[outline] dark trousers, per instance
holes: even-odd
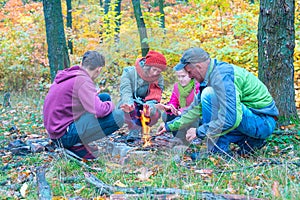
[[[122,110],[115,109],[112,113],[102,118],[95,118],[94,114],[88,113],[83,114],[80,118],[69,125],[68,129],[64,135],[59,139],[53,141],[56,143],[63,146],[63,147],[67,148],[71,147],[76,144],[79,143],[87,144],[91,142],[105,137],[106,136],[111,134],[123,126],[124,122],[124,114]],[[99,98],[103,101],[111,101],[110,95],[106,93],[100,93]]]

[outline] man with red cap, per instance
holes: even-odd
[[[164,86],[164,81],[161,72],[165,70],[167,66],[166,59],[163,54],[155,51],[149,51],[146,57],[140,58],[136,60],[135,66],[125,67],[123,73],[121,77],[120,90],[121,99],[119,103],[119,107],[126,113],[125,117],[125,121],[128,125],[130,131],[127,137],[127,141],[131,142],[139,138],[139,134],[141,133],[140,110],[143,110],[143,106],[145,105],[149,106],[150,110],[150,119],[149,126],[153,125],[157,122],[160,117],[160,111],[156,109],[154,105],[160,102]]]

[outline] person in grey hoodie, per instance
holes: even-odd
[[[115,106],[111,100],[110,95],[106,93],[98,93],[96,89],[94,81],[100,74],[102,69],[105,65],[105,57],[96,51],[87,51],[84,55],[80,66],[74,66],[58,72],[45,98],[43,109],[44,125],[50,137],[54,142],[54,143],[67,149],[78,156],[85,159],[95,159],[97,150],[88,144],[111,134],[123,126],[124,120],[124,114],[121,110],[115,109]]]
[[[150,117],[150,121],[147,125],[151,126],[156,124],[161,115],[160,111],[154,106],[161,101],[162,94],[164,87],[164,81],[163,77],[161,73],[166,70],[167,66],[167,62],[164,55],[156,51],[150,50],[145,57],[140,58],[136,59],[135,66],[124,67],[120,83],[120,98],[119,106],[125,113],[125,121],[128,125],[129,133],[126,138],[126,142],[132,142],[140,138],[141,130],[141,112],[145,106],[149,107],[150,112],[148,117]]]

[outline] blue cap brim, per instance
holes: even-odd
[[[182,70],[186,65],[187,64],[184,64],[180,62],[180,63],[177,64],[173,69],[176,71]]]

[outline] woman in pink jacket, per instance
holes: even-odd
[[[166,122],[170,121],[174,119],[179,115],[181,115],[182,111],[185,109],[193,102],[195,95],[199,92],[200,84],[198,83],[193,79],[189,78],[189,76],[187,72],[183,69],[179,71],[176,71],[177,79],[178,77],[178,82],[175,83],[174,86],[170,100],[167,105],[161,104],[157,104],[156,107],[161,110],[163,110],[167,113],[163,116],[163,120]]]

